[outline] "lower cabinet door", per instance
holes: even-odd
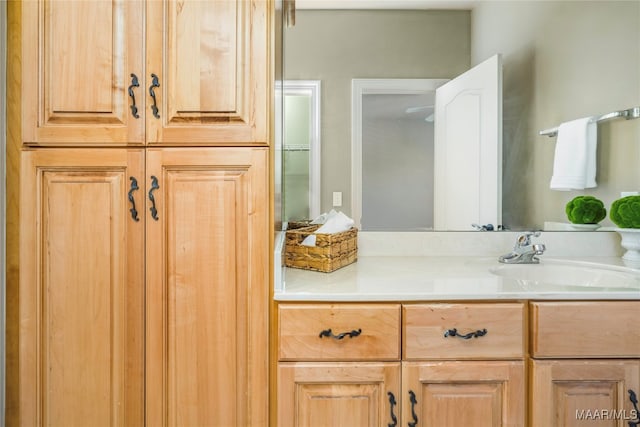
[[[278,367],[278,398],[277,409],[278,427],[340,427],[344,426],[355,427],[378,427],[399,426],[400,362],[379,363],[371,362],[367,363],[349,362],[286,363],[281,362]]]
[[[148,206],[146,219],[146,426],[200,426],[219,427],[239,426],[264,427],[268,422],[268,327],[269,279],[268,150],[259,148],[175,148],[147,149],[147,182]]]
[[[144,179],[144,151],[135,149],[87,149],[55,149],[24,151],[22,155],[21,187],[20,320],[20,425],[29,427],[42,426],[96,427],[144,426]]]
[[[566,427],[591,426],[601,426],[624,427],[633,425],[629,421],[640,422],[639,415],[630,397],[630,390],[640,399],[640,360],[531,360],[532,379],[531,394],[531,426]]]
[[[403,389],[402,402],[402,425],[412,427],[458,427],[463,426],[488,427],[525,426],[525,369],[523,361],[471,361],[455,362],[403,362],[402,379]]]

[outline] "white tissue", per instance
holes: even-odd
[[[353,227],[355,221],[344,214],[344,213],[332,210],[327,214],[323,214],[311,222],[317,224],[316,220],[325,215],[323,225],[317,229],[314,233],[325,234],[332,234],[346,231]],[[305,246],[316,246],[316,238],[315,234],[311,234],[300,243]]]

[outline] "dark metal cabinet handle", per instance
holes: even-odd
[[[155,93],[154,88],[159,87],[160,87],[159,81],[157,75],[152,73],[151,75],[152,79],[152,83],[150,87],[149,88],[149,93],[153,100],[153,104],[151,106],[152,111],[155,118],[159,119],[161,117],[158,113],[158,109],[156,101],[156,97]]]
[[[467,340],[471,338],[478,338],[483,336],[487,334],[487,329],[478,330],[467,334],[459,334],[456,328],[455,328],[447,330],[444,334],[444,337],[458,337]]]
[[[322,331],[321,331],[319,335],[320,338],[325,337],[329,337],[333,338],[337,340],[341,340],[345,338],[345,336],[349,336],[347,337],[352,338],[359,336],[362,332],[362,329],[354,330],[353,330],[349,332],[344,332],[336,335],[334,334],[333,333],[331,329],[327,329]]]
[[[628,391],[629,395],[629,399],[631,402],[634,408],[635,418],[634,420],[628,420],[628,426],[631,427],[640,427],[640,410],[638,406],[638,398],[636,394],[633,390],[629,389]]]
[[[157,211],[155,203],[155,199],[153,193],[153,191],[159,189],[159,187],[157,177],[153,176],[151,176],[151,189],[150,189],[148,194],[149,200],[150,200],[152,205],[150,208],[151,215],[154,220],[158,221]]]
[[[396,427],[397,425],[397,418],[395,414],[394,413],[394,408],[397,404],[394,394],[392,392],[388,392],[389,401],[390,407],[390,415],[392,422],[388,424],[388,427]]]
[[[138,213],[136,209],[135,202],[133,195],[133,192],[139,189],[137,181],[134,177],[131,176],[130,179],[131,182],[130,189],[128,193],[128,198],[130,202],[132,207],[130,209],[131,216],[134,221],[138,222],[139,220]]]
[[[410,390],[409,391],[409,397],[411,405],[411,416],[413,420],[413,422],[408,422],[408,427],[416,427],[418,423],[418,418],[416,413],[415,412],[415,407],[417,404],[417,400],[414,392]]]
[[[135,74],[131,74],[131,84],[128,88],[128,93],[132,101],[132,105],[130,107],[132,116],[137,119],[139,118],[138,109],[136,105],[134,90],[132,89],[139,87],[139,83],[138,78]]]

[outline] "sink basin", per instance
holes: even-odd
[[[630,268],[609,266],[602,266],[579,262],[545,260],[538,264],[522,264],[502,265],[489,268],[490,273],[508,279],[516,280],[524,286],[549,285],[588,287],[607,288],[627,288],[640,290],[640,270],[635,270]]]

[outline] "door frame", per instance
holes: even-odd
[[[351,102],[351,217],[355,220],[355,228],[361,228],[362,206],[362,102],[364,95],[375,94],[398,95],[409,95],[420,94],[426,91],[434,91],[440,86],[446,83],[450,79],[409,79],[378,78],[374,79],[352,79]]]

